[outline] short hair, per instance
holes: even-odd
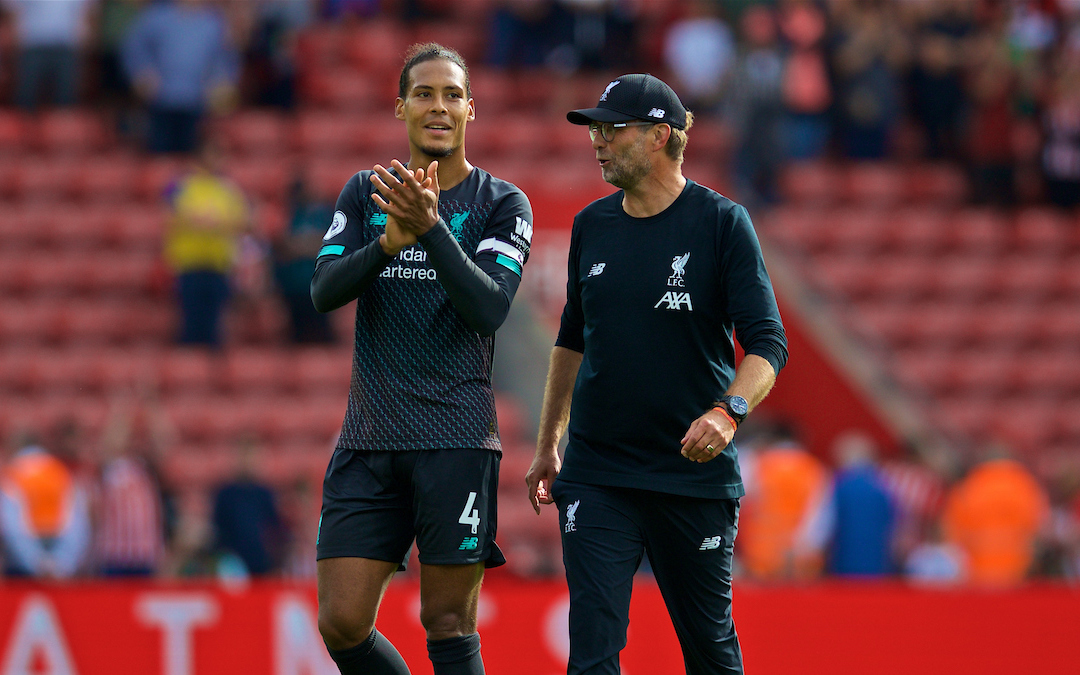
[[[471,98],[471,85],[468,67],[463,57],[455,50],[434,42],[414,44],[405,54],[405,62],[400,74],[398,97],[405,98],[409,84],[409,79],[412,68],[420,63],[437,59],[444,59],[460,67],[465,75],[465,92],[467,98]]]
[[[667,155],[678,163],[683,162],[683,154],[688,142],[688,137],[687,133],[692,126],[694,119],[693,113],[688,110],[686,112],[686,124],[684,129],[678,129],[671,126],[671,133],[665,148]]]

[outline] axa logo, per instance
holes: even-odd
[[[515,234],[525,239],[525,241],[531,244],[531,239],[533,232],[533,228],[532,224],[520,217],[516,217]]]
[[[665,309],[672,310],[681,310],[685,304],[687,310],[693,311],[691,296],[689,292],[677,292],[667,291],[654,306],[654,310],[665,304]]]
[[[667,285],[670,287],[684,287],[684,281],[683,277],[685,273],[685,268],[690,258],[690,251],[680,256],[675,256],[671,265],[672,271],[672,275],[668,278]]]
[[[657,108],[653,108],[649,111],[648,116],[661,119],[665,116],[666,112],[664,109]]]
[[[606,101],[609,93],[616,85],[620,84],[621,80],[616,80],[608,84],[601,96],[599,100],[602,101]]]
[[[603,262],[593,264],[586,278],[596,276],[602,274],[607,264]]]
[[[325,234],[323,239],[327,241],[339,234],[345,229],[347,222],[347,216],[340,210],[335,212],[332,223]]]
[[[706,537],[699,548],[699,551],[704,551],[717,549],[721,547],[722,543],[722,536],[718,535],[713,537]]]
[[[566,513],[566,522],[564,530],[567,533],[576,531],[576,512],[580,504],[580,500],[578,500],[567,506]]]

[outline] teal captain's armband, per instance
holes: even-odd
[[[515,273],[520,277],[522,273],[522,265],[514,259],[502,254],[498,254],[495,262],[507,268]]]
[[[325,255],[342,255],[344,251],[344,246],[340,245],[327,245],[322,247],[317,256],[318,257]]]

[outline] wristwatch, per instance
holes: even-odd
[[[724,395],[713,406],[723,405],[740,426],[748,415],[748,404],[745,398],[735,395]]]

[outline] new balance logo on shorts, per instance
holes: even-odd
[[[564,531],[567,533],[576,531],[576,511],[580,504],[580,500],[578,500],[567,506],[566,515],[567,519]]]
[[[478,537],[465,537],[459,546],[459,550],[474,550],[478,548]]]
[[[722,536],[706,537],[699,548],[699,551],[711,550],[720,548],[722,544]]]

